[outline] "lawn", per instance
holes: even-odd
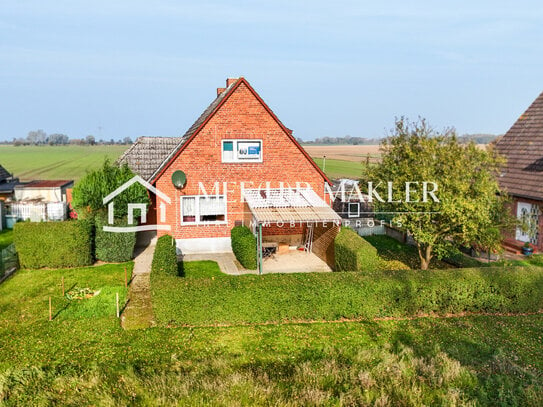
[[[45,179],[68,179],[79,180],[87,171],[99,168],[106,157],[114,161],[130,146],[122,145],[73,146],[24,146],[0,145],[1,165],[22,180]]]
[[[190,279],[195,278],[212,278],[216,277],[225,276],[225,274],[221,272],[220,268],[216,262],[212,261],[193,261],[191,262],[182,262],[178,263],[179,273],[180,276]]]
[[[333,178],[352,178],[357,179],[361,177],[362,171],[362,162],[332,159],[326,159],[324,171],[328,177]],[[312,158],[322,170],[323,167],[323,158]]]
[[[13,243],[13,231],[11,230],[4,230],[0,232],[0,250],[4,249],[5,248]]]
[[[122,290],[124,282],[123,264],[98,267],[68,270],[20,271],[0,286],[0,402],[7,406],[32,405],[287,405],[413,405],[541,405],[543,390],[543,342],[542,337],[543,315],[508,317],[479,316],[459,318],[376,321],[310,324],[292,324],[199,328],[153,328],[145,330],[122,331],[110,304],[98,311],[74,312],[77,308],[69,306],[51,322],[47,320],[48,297],[53,295],[55,311],[62,304],[59,293],[61,276],[68,284],[97,289],[108,287],[113,291]],[[212,283],[224,278],[216,275],[211,278],[178,279],[187,283]],[[195,292],[192,307],[202,306],[199,298],[207,292]]]

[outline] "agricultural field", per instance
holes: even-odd
[[[381,156],[379,145],[303,145],[303,147],[318,165],[331,179],[344,178],[352,178],[356,179],[360,177],[363,163],[367,160],[371,163],[378,163]],[[488,148],[486,144],[478,144],[477,146],[482,149]],[[323,165],[324,159],[326,155],[325,165]]]
[[[23,181],[38,179],[68,179],[79,180],[87,171],[95,169],[101,165],[106,157],[114,161],[130,146],[124,145],[70,146],[24,146],[0,145],[0,164],[10,172]]]
[[[361,175],[362,169],[362,163],[369,159],[370,163],[375,163],[379,161],[380,157],[379,149],[379,145],[327,145],[323,146],[303,145],[304,148],[317,164],[331,179],[344,178],[358,179]],[[324,155],[327,158],[324,160]]]
[[[312,158],[322,158],[324,155],[328,159],[357,162],[360,162],[368,157],[375,159],[380,157],[379,145],[303,145],[303,147]]]

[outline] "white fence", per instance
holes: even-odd
[[[64,202],[50,202],[46,203],[36,202],[12,202],[9,207],[9,213],[17,218],[17,220],[29,220],[34,222],[47,221],[59,221],[67,219],[67,204]]]

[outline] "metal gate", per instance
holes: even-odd
[[[18,259],[14,244],[11,245],[1,250],[0,251],[0,278],[7,272],[18,267]]]

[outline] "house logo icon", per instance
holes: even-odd
[[[107,232],[121,233],[156,230],[171,231],[171,225],[165,224],[166,218],[166,203],[171,204],[171,199],[165,194],[143,179],[139,176],[135,176],[107,196],[103,198],[103,204],[108,206],[108,225],[103,226],[103,230]],[[150,225],[139,225],[122,227],[114,226],[114,204],[113,199],[135,183],[139,183],[156,196],[160,201],[160,222],[164,224]],[[128,203],[128,225],[135,225],[134,211],[139,209],[140,215],[141,223],[145,224],[147,220],[147,209],[146,204],[138,203]]]

